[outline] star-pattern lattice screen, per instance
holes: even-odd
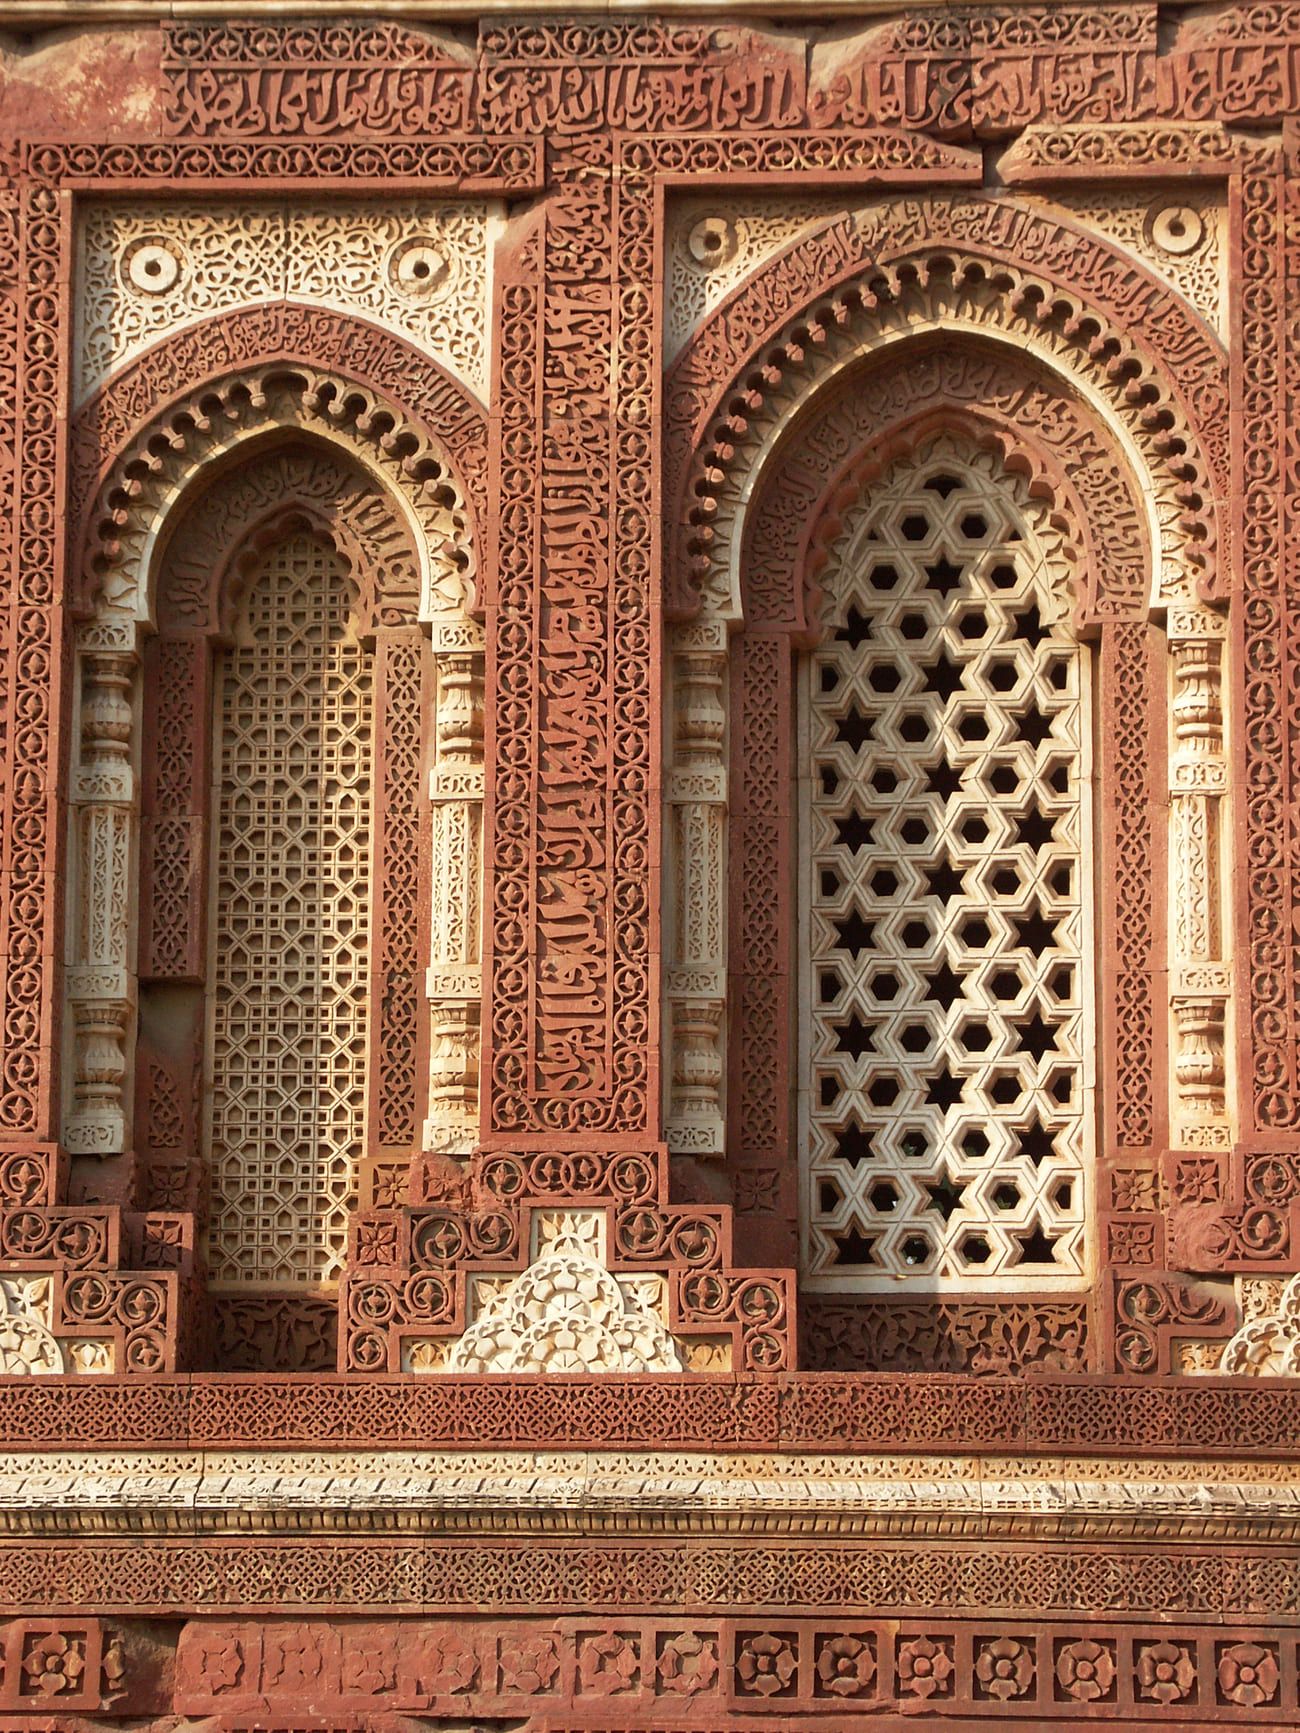
[[[896,1290],[901,1284],[1008,1287],[1079,1282],[1085,1271],[1086,1184],[1092,1131],[1090,1033],[1089,660],[1069,621],[1069,557],[1049,512],[997,458],[946,433],[892,467],[848,516],[828,568],[825,637],[804,666],[802,718],[807,775],[802,813],[804,1061],[802,1081],[806,1276],[819,1286]]]

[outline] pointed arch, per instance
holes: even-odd
[[[480,409],[406,343],[325,309],[254,309],[183,332],[147,353],[91,400],[74,435],[79,535],[68,594],[74,619],[74,713],[67,997],[70,1034],[65,1142],[72,1153],[110,1156],[132,1148],[134,1116],[149,1117],[151,1093],[161,1105],[159,1138],[141,1159],[184,1162],[198,1131],[189,1081],[169,1074],[164,1053],[137,1054],[136,881],[151,886],[138,933],[143,966],[157,982],[202,978],[209,688],[212,648],[228,638],[242,587],[287,535],[321,539],[358,578],[357,622],[374,669],[376,934],[366,991],[372,1007],[366,1193],[403,1188],[408,1161],[423,1148],[470,1149],[476,1135],[483,636],[474,594],[485,431]],[[226,365],[178,397],[149,391],[217,354]],[[185,715],[155,717],[142,699],[142,682]],[[323,360],[345,353],[347,368]]]
[[[698,332],[670,375],[665,489],[670,730],[665,780],[666,1111],[670,1148],[699,1155],[727,1153],[737,1199],[763,1199],[750,1255],[786,1259],[795,1204],[790,1177],[791,840],[792,651],[817,639],[820,573],[845,514],[902,440],[944,418],[995,444],[1069,526],[1079,629],[1099,640],[1106,791],[1098,816],[1120,908],[1103,935],[1103,994],[1116,1019],[1108,1039],[1111,1148],[1153,1148],[1166,1133],[1215,1142],[1232,1134],[1224,1038],[1230,979],[1222,918],[1223,789],[1192,791],[1186,740],[1170,725],[1166,681],[1177,695],[1208,669],[1213,717],[1199,743],[1221,762],[1222,600],[1232,589],[1218,526],[1226,473],[1226,359],[1213,332],[1145,269],[1084,231],[1015,200],[956,195],[886,201],[827,220],[743,283]],[[1217,1084],[1193,1079],[1195,1045],[1214,1049]],[[1153,831],[1151,814],[1168,805],[1169,836]]]

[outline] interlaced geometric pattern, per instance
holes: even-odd
[[[811,769],[802,816],[805,926],[804,1255],[810,1286],[880,1291],[954,1284],[999,1288],[1077,1284],[1085,1272],[1086,1180],[1091,1161],[1089,743],[1089,660],[1069,624],[1069,562],[1046,508],[990,453],[945,433],[893,467],[849,515],[826,575],[825,638],[805,666],[802,704]]]
[[[352,595],[345,561],[322,538],[297,532],[272,547],[248,587],[232,647],[219,656],[216,683],[215,889],[210,981],[210,1277],[224,1284],[305,1284],[336,1279],[342,1264],[356,1163],[364,1132],[372,759],[371,667],[350,626]]]

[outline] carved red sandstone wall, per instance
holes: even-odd
[[[171,1441],[337,1440],[356,1402],[385,1445],[428,1437],[593,1444],[634,1421],[637,1442],[756,1441],[736,1416],[792,1404],[834,1442],[938,1450],[985,1438],[1023,1444],[1026,1406],[1056,1417],[1045,1449],[1191,1448],[1206,1427],[1224,1451],[1273,1450],[1294,1428],[1285,1395],[1227,1385],[1170,1394],[1183,1342],[1221,1343],[1239,1323],[1230,1277],[1289,1277],[1300,1265],[1300,950],[1294,812],[1300,553],[1298,450],[1300,31],[1288,10],[1256,4],[1159,18],[1148,3],[1069,8],[947,7],[821,36],[703,23],[519,21],[448,33],[386,23],[174,25],[72,35],[8,71],[0,223],[0,796],[0,1271],[50,1280],[47,1327],[61,1354],[110,1352],[115,1378],[6,1388],[4,1427],[15,1446]],[[346,1381],[298,1389],[138,1378],[191,1364],[193,1320],[207,1316],[194,1255],[193,1111],[144,1054],[135,1082],[152,1129],[118,1184],[60,1150],[71,646],[86,511],[123,450],[201,386],[267,365],[326,369],[342,362],[440,438],[472,503],[489,662],[481,1152],[465,1172],[418,1160],[407,1196],[387,1177],[355,1221],[339,1338]],[[790,1013],[776,965],[733,975],[735,1125],[725,1164],[662,1156],[659,898],[663,615],[689,613],[715,559],[728,490],[754,478],[757,444],[840,344],[879,345],[926,301],[969,339],[932,375],[864,368],[849,391],[828,388],[766,468],[745,531],[747,582],[798,627],[801,533],[839,466],[912,410],[907,389],[984,410],[1072,488],[1092,533],[1110,787],[1102,828],[1118,905],[1104,941],[1109,1000],[1097,1277],[1089,1294],[923,1302],[794,1300],[790,1134],[782,1119]],[[141,1714],[296,1727],[310,1687],[314,1727],[443,1714],[532,1715],[538,1728],[711,1724],[938,1710],[967,1724],[1097,1719],[1290,1725],[1298,1711],[1294,1582],[1280,1550],[1180,1543],[1023,1549],[762,1547],[744,1532],[725,1545],[448,1546],[368,1541],[5,1541],[4,1715]],[[126,194],[177,200],[211,194],[484,196],[507,206],[495,268],[495,383],[485,413],[394,339],[284,301],[192,326],[121,369],[69,423],[73,222],[83,201]],[[1153,480],[1168,546],[1231,622],[1226,667],[1235,823],[1234,1042],[1240,1133],[1232,1147],[1171,1148],[1162,909],[1164,639],[1145,624],[1139,468]],[[678,1380],[670,1393],[578,1380],[544,1396],[486,1380],[387,1381],[411,1341],[458,1334],[470,1276],[519,1273],[532,1212],[563,1205],[605,1212],[620,1269],[664,1278],[673,1329],[725,1341],[741,1381]],[[666,201],[782,191],[856,206],[899,195],[875,225],[833,216],[775,257],[703,323],[665,386],[660,370]],[[774,958],[789,931],[781,839],[764,841],[789,763],[785,662],[752,616],[731,648],[737,773],[732,850],[746,862],[732,933],[742,955]],[[1137,188],[1179,180],[1224,189],[1233,297],[1228,345],[1130,253],[1033,200],[1079,185]],[[327,1366],[336,1313],[319,1299],[292,1312],[268,1300],[222,1322],[224,1365]],[[1018,1385],[765,1379],[804,1366],[1036,1373]],[[1098,412],[1045,420],[1036,390],[1067,373]],[[416,1041],[376,1139],[406,1147]],[[120,499],[88,531],[110,545],[130,516]],[[184,1633],[150,1627],[188,1582]],[[468,1604],[504,1616],[445,1621]],[[38,1352],[16,1326],[7,1353]]]

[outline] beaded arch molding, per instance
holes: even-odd
[[[666,482],[670,616],[693,616],[709,583],[738,580],[736,524],[775,448],[841,370],[926,330],[1017,347],[1075,389],[1107,428],[1111,445],[1150,486],[1152,523],[1162,560],[1156,600],[1167,568],[1194,579],[1200,600],[1221,600],[1227,591],[1219,565],[1219,502],[1226,494],[1226,419],[1226,354],[1205,322],[1141,266],[1084,231],[1020,206],[972,201],[959,225],[945,202],[907,200],[856,216],[846,212],[788,246],[732,293],[693,337],[669,376]],[[1125,278],[1148,291],[1160,307],[1164,345],[1155,353],[1129,332],[1113,291]],[[1069,275],[1054,269],[1068,236]],[[1008,214],[1015,216],[1016,245],[1007,245]]]
[[[683,1153],[728,1157],[737,1200],[761,1200],[760,1214],[789,1217],[780,1113],[748,1097],[779,1056],[782,1017],[770,983],[731,980],[731,995],[748,1038],[745,1056],[727,1055],[728,930],[763,952],[726,893],[727,711],[734,731],[785,703],[769,635],[801,622],[815,636],[816,580],[841,499],[868,478],[873,449],[931,410],[985,425],[1010,462],[1031,464],[1079,529],[1077,623],[1088,632],[1111,625],[1101,678],[1116,710],[1113,808],[1104,815],[1104,843],[1120,863],[1126,909],[1106,947],[1119,996],[1115,1088],[1118,1153],[1155,1150],[1172,1115],[1172,1139],[1228,1141],[1227,1095],[1212,1103],[1211,1126],[1184,1124],[1176,1087],[1168,1111],[1150,1080],[1165,1021],[1175,1070],[1184,1016],[1208,1014],[1223,1054],[1230,972],[1212,936],[1187,913],[1202,907],[1225,806],[1178,790],[1177,740],[1157,738],[1159,763],[1149,764],[1152,731],[1164,731],[1164,658],[1202,660],[1208,652],[1218,699],[1229,576],[1221,567],[1220,507],[1226,492],[1226,355],[1204,322],[1138,264],[1057,220],[972,199],[957,217],[942,201],[910,200],[833,218],[777,255],[731,294],[693,338],[669,376],[665,489],[670,672],[678,724],[666,781],[666,1006],[669,1146]],[[1153,877],[1162,854],[1142,801],[1170,803],[1171,1000],[1161,1008],[1153,992],[1164,887]],[[761,872],[764,789],[734,809],[748,881]],[[1143,327],[1163,339],[1158,352],[1130,335],[1121,305],[1127,281],[1143,291]],[[702,689],[713,711],[704,748],[681,716]],[[750,1218],[765,1257],[788,1259],[786,1233]],[[729,1141],[720,1080],[727,1076],[746,1094]],[[682,857],[705,837],[719,873],[694,868]],[[1078,1318],[1068,1365],[1094,1363]],[[720,1081],[705,1103],[682,1082],[704,1074]],[[1065,287],[1061,236],[1075,249]],[[817,1365],[818,1318],[804,1333]],[[1154,608],[1165,621],[1157,643],[1147,623]],[[761,770],[768,762],[757,742],[747,755]]]
[[[401,980],[427,976],[432,1035],[404,1034],[402,1044],[423,1056],[436,1046],[444,1083],[452,1070],[462,1082],[454,1124],[414,1126],[415,1147],[470,1153],[478,1128],[467,1102],[474,1095],[481,974],[478,950],[479,843],[483,777],[481,727],[484,639],[473,582],[485,481],[486,429],[482,408],[447,373],[392,334],[330,310],[285,303],[212,320],[157,345],[104,385],[73,428],[75,538],[69,586],[81,722],[72,779],[74,875],[66,997],[73,1032],[71,1088],[62,1141],[71,1156],[124,1153],[128,1137],[134,991],[129,886],[135,839],[133,756],[144,636],[157,616],[155,590],[171,556],[172,531],[198,503],[239,485],[252,460],[267,457],[289,477],[282,502],[242,523],[235,496],[219,527],[239,531],[234,563],[287,511],[328,530],[335,544],[369,556],[361,579],[367,629],[379,633],[386,691],[408,690],[410,718],[422,714],[420,638],[432,656],[432,830],[433,911],[411,909],[414,838],[430,828],[420,817],[419,735],[388,701],[377,862],[395,909],[407,909],[408,949],[427,931],[433,955],[403,960]],[[321,469],[316,498],[295,494],[293,477]],[[201,379],[179,398],[165,381]],[[210,580],[223,588],[232,574],[226,559]],[[197,654],[192,645],[172,644],[183,657]],[[343,369],[326,357],[348,355]]]
[[[474,561],[485,486],[486,422],[480,406],[451,375],[404,341],[357,318],[290,303],[284,345],[278,351],[259,308],[206,323],[157,344],[100,389],[73,426],[73,518],[80,524],[71,590],[75,611],[85,618],[115,573],[135,580],[130,605],[139,617],[159,530],[197,478],[246,439],[274,427],[291,428],[345,448],[392,494],[416,530],[428,592],[420,613],[428,620],[459,584],[458,612],[475,612]],[[193,375],[192,358],[220,353],[225,364],[181,397],[164,395],[163,381]],[[346,369],[326,358],[338,346],[351,357]],[[451,439],[433,432],[450,408]],[[124,606],[121,591],[108,596],[109,605]],[[135,409],[142,399],[149,405],[145,419]]]

